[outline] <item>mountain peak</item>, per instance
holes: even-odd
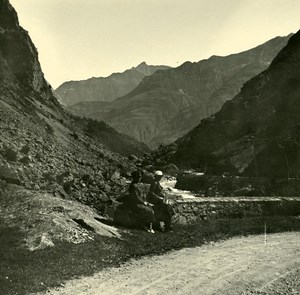
[[[135,69],[139,70],[143,70],[148,68],[149,66],[150,65],[146,65],[148,64],[144,61],[140,63]]]
[[[148,66],[146,62],[144,61],[140,63],[137,67],[142,66]]]

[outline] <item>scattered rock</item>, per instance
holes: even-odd
[[[80,139],[79,138],[79,137],[78,133],[74,131],[75,132],[70,133],[70,137],[71,136],[76,140]]]
[[[83,182],[88,183],[92,183],[94,181],[94,177],[89,174],[84,174],[81,178]]]
[[[55,181],[55,175],[54,177],[53,173],[49,172],[45,172],[43,175],[43,177],[47,182],[51,183]]]
[[[104,189],[106,192],[110,192],[111,190],[111,186],[107,184],[104,185]]]
[[[135,155],[132,154],[128,156],[128,159],[133,162],[135,162],[139,161],[139,158]]]
[[[29,153],[30,149],[30,148],[29,144],[25,144],[27,145],[23,146],[21,150],[20,150],[22,153],[27,155]]]
[[[30,164],[32,160],[31,156],[24,156],[24,157],[20,159],[20,162],[25,165],[29,165]]]
[[[107,195],[106,193],[100,193],[98,197],[102,202],[108,202],[110,199]]]

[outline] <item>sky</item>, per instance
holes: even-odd
[[[243,51],[261,44],[274,37],[287,35],[300,29],[300,0],[294,0],[9,0],[17,11],[21,26],[28,31],[30,36],[38,50],[40,62],[46,78],[54,89],[66,81],[108,76],[115,72],[122,72],[145,61],[148,65],[168,65],[175,68],[186,61],[196,62],[214,55],[226,55]]]

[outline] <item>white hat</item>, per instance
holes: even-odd
[[[161,171],[157,171],[153,174],[156,176],[162,176],[163,174],[163,172]]]

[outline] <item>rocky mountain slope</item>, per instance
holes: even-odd
[[[54,91],[63,105],[70,106],[83,101],[112,101],[117,98],[127,94],[135,88],[141,81],[145,77],[151,75],[158,70],[164,70],[170,68],[167,66],[156,66],[148,65],[144,62],[137,66],[120,73],[115,73],[107,77],[91,78],[86,80],[65,82]]]
[[[174,141],[185,134],[200,123],[201,119],[208,117],[213,113],[219,111],[224,102],[231,99],[237,94],[244,83],[267,68],[275,56],[286,44],[289,36],[275,38],[257,47],[244,52],[223,57],[215,56],[197,63],[187,62],[177,68],[163,71],[159,71],[148,77],[144,78],[137,88],[127,95],[109,103],[92,102],[76,104],[70,108],[77,114],[99,120],[103,120],[120,132],[131,136],[153,148],[158,147],[161,143],[165,144]]]
[[[35,239],[49,244],[55,227],[60,229],[55,237],[63,239],[69,235],[66,231],[68,227],[61,225],[61,217],[66,222],[71,222],[76,229],[75,234],[86,234],[86,228],[83,232],[82,227],[91,228],[86,225],[85,216],[77,201],[95,208],[100,212],[111,197],[118,195],[126,186],[126,177],[135,167],[127,158],[111,151],[111,149],[127,155],[135,152],[140,153],[144,152],[144,147],[140,145],[135,145],[136,141],[120,134],[104,123],[81,119],[70,114],[63,109],[52,93],[51,88],[44,78],[38,59],[38,53],[28,34],[19,24],[17,15],[8,0],[0,0],[0,197],[0,208],[1,222],[10,226],[17,226],[27,233],[34,232]],[[60,215],[60,219],[56,218],[54,213],[53,220],[43,219],[43,214],[47,214],[53,211]],[[30,225],[25,221],[28,216],[37,221]],[[76,211],[71,215],[77,216],[74,221],[70,214],[71,206]],[[88,208],[90,218],[94,220],[92,208]],[[36,210],[38,206],[44,207],[46,211]],[[56,198],[53,202],[48,198]],[[67,199],[69,204],[62,200]],[[36,248],[40,247],[34,242]]]
[[[282,177],[287,179],[299,176],[300,154],[300,45],[300,31],[291,37],[287,45],[280,51],[267,70],[258,75],[246,83],[239,94],[232,100],[225,103],[220,112],[207,119],[202,120],[198,126],[185,136],[172,145],[160,150],[155,156],[160,160],[174,163],[183,167],[190,167],[199,168],[210,173],[220,174],[226,172],[250,176],[271,177]]]

